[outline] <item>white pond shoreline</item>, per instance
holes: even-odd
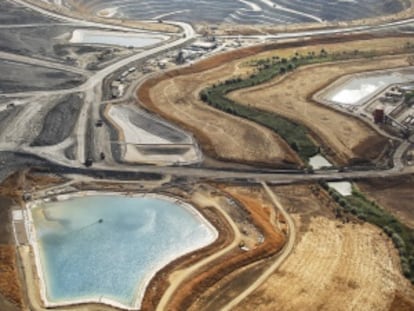
[[[37,233],[33,221],[31,209],[41,204],[52,202],[52,198],[48,198],[30,202],[26,204],[27,213],[29,220],[26,224],[26,228],[28,235],[29,242],[32,246],[37,274],[40,281],[39,284],[41,298],[46,308],[70,306],[92,303],[98,303],[107,305],[125,310],[135,311],[140,310],[143,297],[150,282],[156,274],[172,262],[193,252],[209,246],[215,242],[219,235],[217,230],[196,208],[180,199],[163,195],[152,193],[141,193],[137,194],[114,192],[85,191],[69,194],[59,195],[55,197],[59,202],[74,198],[78,198],[88,196],[122,196],[138,198],[149,198],[163,200],[180,206],[185,209],[200,221],[204,225],[209,229],[212,236],[210,242],[200,248],[191,250],[179,256],[171,256],[159,262],[156,268],[150,272],[141,280],[137,280],[137,286],[134,297],[131,305],[126,305],[111,299],[103,297],[87,299],[75,299],[68,301],[53,302],[48,299],[47,294],[47,288],[45,278],[45,269],[41,262],[40,246],[37,240]]]

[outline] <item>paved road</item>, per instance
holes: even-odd
[[[402,155],[409,144],[403,144],[394,155],[394,160],[396,164],[394,169],[383,171],[346,172],[339,173],[335,171],[319,172],[312,174],[294,174],[287,172],[283,173],[243,171],[216,170],[201,168],[175,167],[137,166],[120,165],[109,167],[99,163],[88,169],[84,168],[81,163],[85,161],[87,142],[85,138],[90,112],[93,105],[98,105],[102,98],[102,83],[104,79],[114,72],[131,63],[185,43],[195,37],[195,33],[190,25],[183,23],[173,23],[183,29],[183,37],[173,42],[141,52],[121,60],[95,73],[82,85],[72,89],[46,92],[15,93],[7,95],[11,97],[20,96],[36,96],[85,92],[85,104],[78,123],[76,131],[78,142],[78,161],[68,163],[50,155],[45,156],[49,161],[70,169],[77,168],[79,173],[104,173],[118,179],[122,179],[122,173],[155,173],[194,178],[201,180],[205,179],[221,181],[237,181],[251,183],[261,183],[272,200],[287,221],[289,230],[288,242],[280,256],[270,268],[244,292],[236,299],[226,306],[224,310],[228,310],[236,305],[263,283],[265,279],[274,272],[292,251],[296,236],[293,222],[289,215],[280,204],[274,194],[269,188],[266,183],[272,184],[293,183],[311,181],[315,182],[321,180],[340,180],[364,178],[383,178],[414,173],[414,168],[404,167],[400,160]],[[320,30],[271,36],[258,36],[264,39],[276,39],[295,38],[364,31],[374,31],[402,25],[414,22],[414,19],[399,22],[389,23],[379,26],[364,26],[341,29]],[[131,28],[94,23],[62,16],[37,7],[20,0],[15,1],[53,18],[83,26],[101,27],[127,31],[138,31]]]
[[[58,170],[87,175],[104,175],[117,180],[130,179],[135,173],[138,179],[141,174],[152,174],[169,175],[179,177],[185,177],[200,180],[214,180],[220,182],[239,182],[249,184],[256,184],[262,181],[272,184],[289,184],[307,182],[317,182],[323,180],[331,181],[352,180],[374,178],[384,178],[402,176],[414,174],[414,167],[405,167],[401,169],[397,168],[386,170],[352,171],[347,172],[329,171],[317,171],[312,174],[308,174],[295,171],[270,171],[263,171],[218,169],[172,166],[130,165],[126,165],[118,164],[112,167],[99,163],[94,164],[92,168],[86,168],[81,164],[68,161],[62,162],[45,154],[37,155],[42,158],[48,158],[49,166],[54,166]],[[25,154],[30,154],[30,150],[23,150]]]
[[[405,165],[403,160],[403,156],[408,149],[409,147],[410,149],[411,143],[408,141],[403,141],[396,151],[393,156],[393,162],[395,171],[396,170],[401,170],[403,169]]]
[[[84,92],[87,99],[85,111],[91,111],[91,107],[101,101],[102,97],[102,81],[112,73],[129,64],[185,43],[194,38],[196,35],[191,25],[179,22],[172,22],[170,23],[183,28],[183,36],[177,40],[165,44],[133,55],[123,59],[95,73],[83,84],[77,87],[71,89],[45,92],[41,91],[37,92],[6,94],[1,95],[13,97],[20,96],[45,96],[59,94],[59,95],[77,92]],[[267,38],[295,38],[325,34],[330,34],[360,31],[374,31],[407,24],[412,23],[414,19],[410,19],[401,21],[389,23],[377,26],[364,26],[352,27],[341,29],[330,29],[293,33],[281,34],[273,36],[263,36]],[[79,158],[75,167],[77,167],[86,160],[85,146],[86,142],[85,138],[88,119],[86,113],[78,122],[76,131],[80,146],[78,152]],[[80,20],[69,17],[63,16],[57,14],[27,3],[22,0],[13,0],[19,3],[48,16],[67,22],[91,25],[96,25],[108,27],[107,25]],[[99,168],[105,170],[118,170],[122,171],[133,170],[135,167],[128,166],[112,168],[106,166]],[[373,171],[375,172],[354,173],[357,177],[362,176],[385,174],[389,173]],[[395,171],[400,171],[400,164],[396,159],[400,153],[403,154],[402,146],[396,154],[395,158],[397,165]],[[165,168],[160,171],[167,173],[169,171],[180,172],[183,168]],[[233,177],[227,172],[224,178],[243,178],[239,175]],[[60,160],[48,157],[50,161],[58,162]],[[200,174],[200,171],[193,171],[193,174]],[[210,175],[210,172],[202,171],[205,174]],[[334,178],[335,175],[329,175],[328,178]],[[67,160],[65,164],[61,162],[58,164],[68,165]],[[130,28],[122,27],[124,29],[131,30]],[[318,174],[319,178],[323,175]],[[403,146],[408,148],[408,145]]]
[[[30,97],[59,95],[83,92],[85,95],[85,103],[76,126],[75,132],[78,139],[78,165],[85,162],[87,157],[87,141],[85,138],[87,131],[90,114],[90,112],[96,111],[95,107],[99,105],[102,99],[102,85],[105,78],[127,65],[140,60],[183,44],[195,37],[195,33],[191,25],[179,22],[171,22],[169,23],[179,27],[183,30],[181,37],[174,41],[143,51],[120,60],[89,76],[86,82],[77,87],[69,89],[52,91],[18,92],[20,93],[2,93],[1,97]],[[76,22],[81,25],[106,27],[108,29],[108,25],[93,23],[64,16],[61,16],[57,14],[32,5],[20,0],[13,0],[32,9],[48,16],[70,22]],[[124,27],[115,27],[109,26],[113,29],[118,29],[130,31],[137,31],[135,29]],[[25,57],[6,55],[7,53],[3,54],[12,59],[24,59],[28,61]],[[39,64],[41,62],[32,60],[33,63]],[[45,156],[45,154],[37,153],[40,156]],[[49,155],[47,158],[51,158]]]

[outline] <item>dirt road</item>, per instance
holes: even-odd
[[[171,284],[163,295],[158,305],[157,306],[156,311],[162,311],[166,310],[167,304],[176,291],[182,283],[194,273],[204,266],[222,256],[237,247],[241,240],[241,236],[239,230],[232,219],[223,211],[218,202],[211,198],[199,194],[193,199],[200,200],[204,206],[205,204],[213,206],[227,221],[230,225],[234,234],[234,238],[232,242],[224,248],[216,252],[215,254],[197,262],[197,263],[183,270],[176,271],[171,275],[170,280]]]
[[[296,236],[295,225],[292,219],[278,199],[274,193],[268,186],[266,183],[262,182],[261,184],[270,198],[276,209],[282,214],[284,219],[287,221],[288,229],[288,238],[286,243],[276,260],[264,273],[235,299],[229,302],[222,310],[227,311],[231,310],[252,293],[268,279],[280,266],[288,257],[291,253],[295,244]]]

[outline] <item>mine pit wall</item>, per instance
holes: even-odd
[[[224,23],[219,25],[217,30],[215,32],[216,35],[263,35],[263,33],[272,34],[278,34],[282,32],[298,32],[315,30],[334,29],[342,27],[377,25],[413,18],[414,16],[414,0],[402,0],[399,2],[403,3],[404,10],[394,14],[380,16],[367,18],[344,21],[332,21],[321,23],[314,23],[316,22],[284,25],[238,25]],[[205,26],[206,25],[199,24],[195,25],[197,32],[202,32]]]
[[[376,25],[376,24],[410,18],[414,16],[413,0],[397,0],[402,6],[402,11],[392,14],[378,16],[352,20],[342,21],[330,21],[322,23],[309,22],[284,25],[267,26],[254,24],[236,25],[225,23],[219,23],[219,32],[238,34],[263,34],[263,32],[272,33],[284,31],[307,30],[312,30],[332,28],[343,26]],[[72,0],[62,1],[64,5],[60,6],[54,5],[52,1],[48,1],[25,0],[28,2],[42,7],[46,9],[70,16],[75,17],[83,17],[93,21],[108,22],[119,25],[123,23],[122,20],[110,18],[100,18],[93,13],[90,9],[85,7],[77,2]],[[143,27],[154,27],[147,23],[129,20],[125,23],[135,23]],[[177,32],[177,28],[170,25],[160,24],[165,27],[164,31]],[[202,28],[206,25],[203,23],[195,23],[196,28]]]

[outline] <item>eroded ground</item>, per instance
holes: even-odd
[[[234,233],[232,243],[226,248],[217,248],[214,255],[199,261],[193,267],[185,268],[193,273],[183,275],[192,276],[186,279],[182,277],[183,271],[174,272],[169,279],[170,283],[181,281],[178,292],[166,294],[158,305],[158,310],[201,310],[205,308],[207,303],[212,302],[217,295],[215,290],[221,287],[222,283],[226,276],[242,269],[246,266],[275,255],[285,243],[284,232],[275,224],[278,220],[274,218],[273,207],[266,199],[260,190],[254,191],[247,189],[240,191],[231,188],[215,187],[204,185],[194,194],[192,199],[198,206],[202,204],[214,207],[226,216]],[[241,283],[240,288],[247,287],[249,283]],[[253,277],[260,275],[260,271],[255,271]],[[210,305],[207,309],[213,310]]]
[[[173,71],[144,83],[138,94],[143,105],[193,133],[207,153],[222,160],[277,167],[291,167],[303,164],[283,139],[266,128],[211,108],[199,100],[200,90],[229,78],[249,75],[255,70],[251,62],[258,59],[277,56],[290,57],[296,53],[306,55],[326,49],[329,53],[338,52],[371,51],[400,54],[373,59],[368,58],[338,63],[308,66],[262,86],[237,92],[230,96],[242,103],[271,111],[304,124],[311,130],[315,139],[324,144],[331,158],[342,164],[361,157],[376,159],[387,142],[370,127],[355,118],[341,114],[313,102],[311,95],[341,75],[361,71],[406,66],[409,62],[402,48],[411,37],[353,39],[339,37],[331,40],[276,44],[251,48],[214,57],[183,69]],[[26,179],[23,173],[1,188],[0,192],[21,199],[25,191],[42,196],[50,196],[62,191],[96,190],[163,193],[179,197],[194,204],[220,231],[220,238],[214,245],[179,259],[166,267],[152,280],[143,302],[143,310],[220,310],[268,270],[283,251],[287,238],[288,225],[261,187],[199,184],[196,177],[187,179],[162,174],[137,180],[138,172],[129,182],[97,181],[91,177],[70,175],[76,182],[53,176],[33,176]],[[344,221],[334,218],[335,202],[317,185],[297,185],[273,188],[283,205],[293,216],[298,234],[294,251],[277,271],[238,306],[235,310],[414,310],[414,294],[412,285],[402,276],[398,255],[391,242],[379,229],[350,217]],[[5,148],[23,148],[29,145],[56,157],[74,160],[85,141],[73,142],[80,132],[86,132],[86,145],[99,145],[113,134],[101,134],[102,140],[94,139],[92,127],[100,127],[98,110],[88,124],[89,128],[75,131],[85,102],[80,94],[64,96],[60,94],[15,101],[0,113],[0,139]],[[0,35],[4,40],[2,49],[10,48],[10,52],[28,56],[43,56],[92,70],[110,62],[117,54],[128,55],[126,50],[65,44],[72,26],[54,28],[1,30]],[[0,310],[19,309],[23,304],[19,282],[15,247],[11,245],[10,211],[0,203]],[[384,205],[411,224],[412,179],[386,183],[380,188],[376,180],[360,186]],[[5,87],[21,83],[22,90],[43,90],[45,81],[53,80],[51,87],[68,87],[82,82],[78,75],[72,74],[65,80],[61,73],[44,69],[34,70],[28,75],[12,71],[10,81],[3,78]],[[31,310],[45,310],[42,304],[29,246],[21,246],[18,253],[24,266]],[[181,137],[173,137],[168,128],[156,128],[151,119],[134,117],[129,109],[125,109],[122,116],[130,118],[131,124],[143,126],[179,142],[187,142]],[[1,164],[21,161],[26,165],[34,165],[35,161],[20,159],[11,152],[0,156]],[[85,304],[61,309],[70,310],[112,310],[109,306]],[[23,10],[18,6],[9,12],[0,14],[5,24],[14,22],[13,12]],[[132,132],[127,139],[134,144],[143,142]],[[42,29],[49,29],[42,40],[33,39]],[[398,196],[403,197],[403,203],[397,208],[394,203]],[[79,11],[88,12],[88,7],[78,5]],[[148,135],[145,142],[155,143],[154,138]],[[35,21],[45,23],[54,22],[45,18]],[[163,23],[155,23],[155,28],[164,28]],[[14,46],[7,46],[17,40],[22,40]],[[27,9],[22,16],[34,13]],[[97,178],[104,179],[105,175],[96,174]],[[290,6],[289,0],[280,2]],[[6,72],[8,63],[2,62]],[[267,4],[262,0],[259,7]],[[356,15],[362,12],[347,12]],[[14,65],[21,68],[27,65]]]

